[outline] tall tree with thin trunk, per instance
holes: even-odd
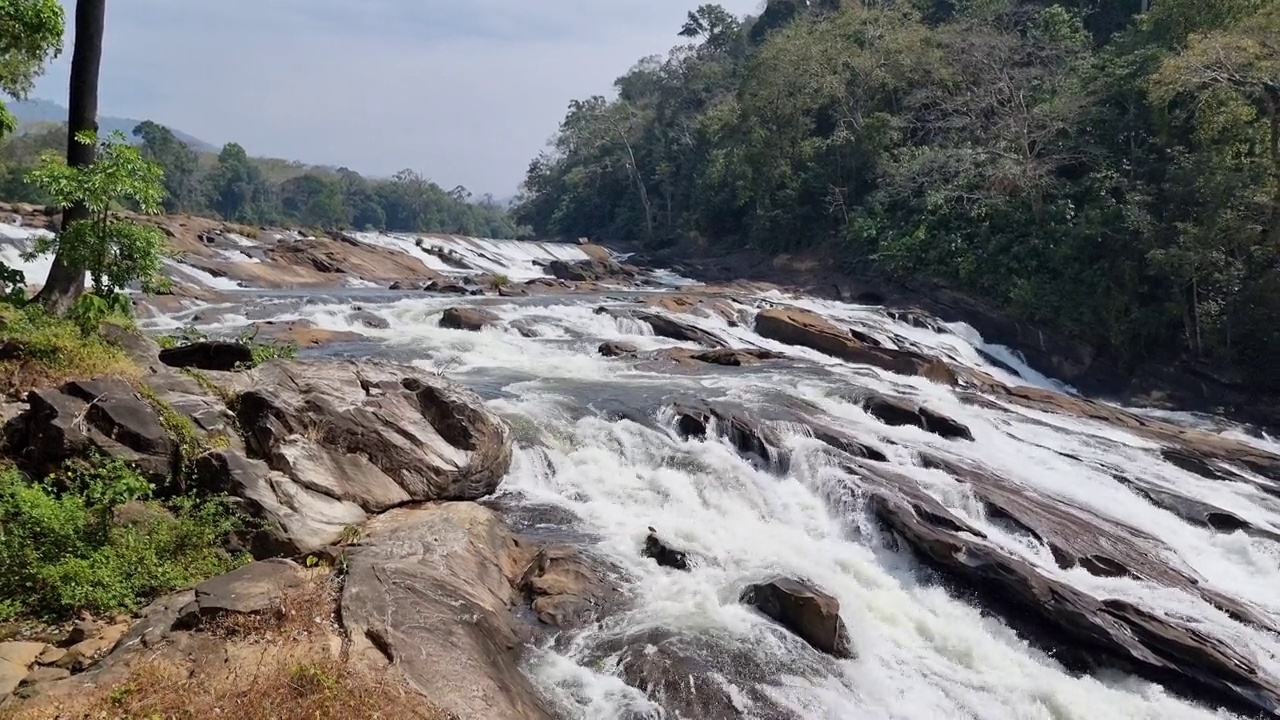
[[[77,142],[76,135],[83,131],[97,132],[98,87],[105,25],[105,0],[77,0],[75,16],[75,38],[70,75],[67,163],[72,168],[90,165],[95,161],[96,145]],[[37,298],[50,311],[59,314],[65,313],[85,289],[85,269],[68,263],[66,248],[60,248],[54,259],[47,279]],[[81,203],[64,210],[61,228],[65,232],[73,222],[90,219],[90,210]]]

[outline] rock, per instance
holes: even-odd
[[[65,654],[53,666],[76,672],[82,672],[111,651],[120,640],[129,632],[129,624],[116,624],[102,629],[100,633],[95,636],[77,643],[68,648]]]
[[[634,344],[622,341],[606,341],[599,346],[598,350],[599,354],[605,357],[618,357],[635,354],[639,350]]]
[[[819,650],[835,657],[845,659],[854,657],[847,629],[840,615],[839,601],[829,595],[795,579],[779,577],[764,583],[750,585],[741,592],[740,601],[755,608]]]
[[[0,698],[14,691],[28,674],[37,657],[45,650],[45,643],[23,642],[0,642]]]
[[[734,366],[753,365],[765,361],[785,358],[783,354],[763,349],[749,348],[745,349],[739,348],[722,348],[691,355],[692,359],[706,363],[727,366]]]
[[[541,333],[536,323],[527,318],[521,318],[510,324],[510,328],[514,330],[523,337],[528,338],[536,338],[541,337]]]
[[[269,320],[254,324],[254,330],[256,337],[278,343],[286,343],[301,347],[310,347],[347,342],[359,342],[365,340],[365,336],[357,332],[319,328],[309,321],[304,320],[281,322]]]
[[[174,447],[154,408],[140,398],[129,382],[116,378],[71,381],[57,388],[41,388],[28,393],[29,410],[15,420],[15,445],[20,448],[25,461],[41,476],[56,471],[64,461],[86,457],[95,452],[131,463],[154,480],[167,479],[171,473],[174,457]]]
[[[541,622],[562,629],[580,627],[594,621],[609,606],[619,599],[620,591],[612,577],[617,571],[583,555],[573,548],[566,546],[542,548],[534,558],[519,583],[519,587],[530,599],[531,607]]]
[[[351,639],[351,658],[375,666],[395,665],[408,682],[437,706],[456,717],[492,720],[550,720],[550,715],[518,663],[522,640],[513,627],[509,609],[515,595],[513,585],[529,561],[494,512],[474,503],[446,503],[394,510],[369,522],[360,544],[350,549],[341,604],[341,619]]]
[[[655,529],[650,526],[641,555],[656,561],[661,566],[689,572],[690,566],[686,553],[672,548],[658,537]]]
[[[304,581],[297,564],[285,559],[269,559],[248,564],[223,575],[206,580],[195,587],[193,599],[179,611],[174,626],[183,629],[198,628],[206,622],[228,615],[252,615],[266,613],[280,608],[287,592],[302,585]]]
[[[689,438],[705,439],[713,427],[719,435],[726,438],[743,454],[757,458],[769,465],[785,468],[787,459],[780,436],[773,430],[746,415],[744,410],[725,403],[712,403],[700,401],[683,401],[671,405],[677,420],[677,429],[681,436]]]
[[[390,329],[390,323],[387,319],[367,310],[357,310],[348,315],[347,320],[354,324],[359,324],[372,329]]]
[[[81,620],[75,623],[62,644],[68,647],[96,637],[102,632],[103,626],[98,623],[91,620]]]
[[[439,321],[439,327],[462,330],[477,331],[489,326],[494,325],[499,322],[499,318],[491,312],[480,308],[454,307],[445,310]]]
[[[577,245],[581,246],[590,244],[590,239],[586,237],[579,237],[576,242]]]
[[[198,341],[172,348],[161,350],[158,359],[167,366],[179,368],[192,368],[215,371],[230,371],[253,362],[252,348],[246,344],[237,342],[209,340],[211,341]]]
[[[25,686],[34,685],[47,682],[54,682],[68,678],[71,676],[70,670],[57,667],[37,667],[29,672],[26,677],[22,680],[20,686]]]
[[[417,291],[423,290],[421,284],[407,281],[396,281],[391,283],[388,287],[389,290],[404,291],[404,290]]]
[[[424,291],[442,294],[467,295],[473,294],[472,290],[464,285],[456,283],[445,283],[438,281],[433,281],[423,288]]]
[[[116,645],[110,654],[113,658],[133,651],[139,648],[156,648],[170,638],[176,625],[181,612],[195,600],[195,591],[189,589],[158,599],[141,611],[139,619],[132,624],[129,631]]]
[[[864,400],[861,406],[872,416],[891,426],[913,426],[948,439],[974,440],[971,432],[968,427],[961,423],[922,406],[917,406],[906,401],[881,395],[875,395]]]
[[[65,656],[67,651],[64,649],[53,646],[47,646],[43,652],[36,658],[36,663],[40,665],[54,665]]]
[[[635,318],[649,324],[656,335],[680,341],[691,342],[705,347],[718,348],[728,348],[728,343],[714,334],[688,323],[655,313],[645,312],[635,313]]]
[[[920,488],[914,479],[861,463],[851,475],[867,494],[872,515],[913,553],[967,597],[973,597],[1006,620],[1027,639],[1052,652],[1056,660],[1077,671],[1115,667],[1214,701],[1246,716],[1280,712],[1280,682],[1259,672],[1248,655],[1204,631],[1196,620],[1147,610],[1120,598],[1101,598],[1072,586],[1062,574],[1045,571],[988,540],[985,534],[948,510]],[[1274,632],[1275,620],[1205,586],[1188,569],[1167,563],[1175,553],[1161,550],[1161,542],[1135,530],[1023,488],[986,472],[930,455],[926,464],[955,472],[987,506],[988,517],[1049,546],[1061,567],[1079,567],[1099,576],[1129,575],[1198,596],[1240,621]]]
[[[694,634],[682,634],[666,628],[651,628],[636,636],[623,636],[606,644],[596,652],[609,658],[604,669],[613,670],[628,685],[637,689],[661,709],[661,714],[633,716],[647,718],[696,718],[700,720],[800,720],[801,716],[786,708],[765,689],[770,678],[799,673],[794,658],[782,663],[716,637]],[[805,671],[822,672],[819,668],[804,667]]]
[[[235,403],[248,457],[231,450],[214,451],[200,458],[200,477],[245,501],[248,511],[268,521],[261,541],[276,552],[304,553],[339,540],[345,526],[362,523],[369,515],[412,502],[477,499],[493,492],[511,463],[509,430],[474,394],[442,378],[417,369],[378,362],[309,362],[276,360],[247,373],[248,390]]]
[[[944,361],[930,358],[910,351],[871,346],[855,338],[848,330],[839,328],[816,313],[793,308],[785,309],[777,308],[762,311],[756,315],[755,331],[762,336],[775,341],[809,348],[849,362],[869,365],[903,375],[917,375],[939,383],[953,385],[958,383],[955,371]]]
[[[319,276],[310,282],[335,282],[333,275],[352,275],[365,280],[411,282],[422,282],[440,277],[437,272],[427,267],[420,259],[406,252],[364,243],[344,233],[335,238],[307,238],[288,243],[280,243],[266,250],[263,263],[237,263],[248,267],[235,269],[242,271],[256,270],[258,265],[280,269],[302,269]]]
[[[159,345],[152,339],[142,334],[135,329],[126,327],[112,322],[106,322],[101,325],[99,331],[108,342],[122,349],[131,360],[143,368],[151,367],[157,362],[160,351]]]

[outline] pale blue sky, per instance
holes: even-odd
[[[368,173],[387,174],[409,166],[446,185],[463,184],[476,193],[513,194],[531,157],[544,147],[571,99],[610,91],[611,82],[642,56],[668,51],[686,14],[699,0],[226,0],[109,0],[100,101],[101,114],[149,119],[181,129],[214,144],[237,140],[253,153],[349,167]],[[70,37],[65,53],[39,82],[32,96],[65,103]],[[737,13],[756,12],[761,0],[722,0],[720,4]],[[75,2],[63,0],[70,20]]]

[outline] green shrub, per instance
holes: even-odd
[[[0,619],[21,616],[65,618],[82,611],[109,613],[135,610],[159,595],[186,587],[234,568],[246,560],[223,551],[223,541],[243,524],[223,498],[197,499],[188,497],[162,502],[150,499],[151,486],[125,462],[96,460],[74,465],[38,484],[11,467],[0,471]]]
[[[4,390],[18,390],[40,385],[56,384],[68,379],[104,375],[134,376],[140,371],[121,348],[114,346],[96,332],[86,332],[76,321],[51,316],[38,305],[18,306],[0,301],[0,377],[4,378]]]

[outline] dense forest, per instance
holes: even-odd
[[[665,57],[646,58],[616,81],[617,99],[597,97],[573,102],[550,148],[529,167],[517,218],[542,234],[636,241],[655,248],[701,245],[829,254],[852,272],[937,280],[991,299],[1017,314],[1090,342],[1126,367],[1189,356],[1244,370],[1253,382],[1280,389],[1280,0],[887,0],[769,0],[758,17],[737,18],[714,4],[692,11],[678,34],[688,40]]]
[[[405,170],[388,179],[370,179],[346,168],[331,169],[272,159],[251,158],[239,144],[227,144],[217,155],[196,152],[162,125],[147,121],[138,125],[130,139],[138,144],[144,156],[162,166],[167,197],[163,205],[166,212],[214,215],[230,221],[252,224],[290,223],[310,228],[337,229],[375,229],[405,232],[440,232],[496,238],[514,238],[518,231],[505,209],[490,197],[475,198],[462,186],[448,191],[414,171]],[[0,200],[45,203],[49,200],[29,181],[28,172],[38,164],[40,152],[65,152],[67,140],[65,125],[47,124],[7,138],[0,148]]]

